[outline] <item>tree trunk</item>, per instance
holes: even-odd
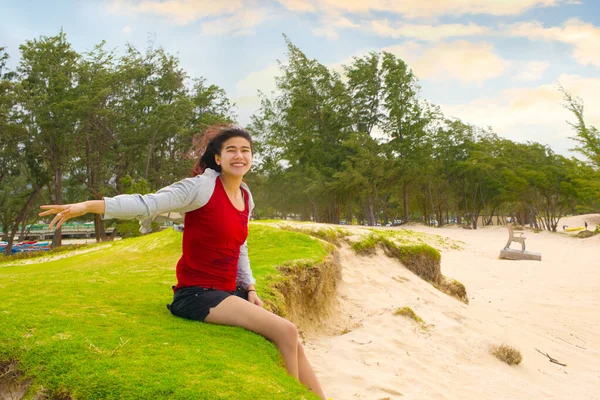
[[[56,169],[55,174],[55,204],[62,204],[62,172],[60,169]],[[62,227],[56,230],[52,241],[51,248],[53,249],[59,246],[61,246],[62,242]]]
[[[6,256],[11,255],[12,247],[14,242],[14,238],[18,230],[19,224],[25,225],[26,219],[30,209],[35,201],[41,189],[37,188],[34,192],[31,193],[27,202],[15,219],[13,226],[10,232],[6,232],[8,241],[7,239],[8,244],[5,248],[5,252]]]
[[[373,203],[372,199],[370,195],[368,195],[363,202],[364,208],[365,218],[367,219],[367,223],[370,227],[375,225],[375,217],[373,211]]]
[[[406,224],[409,220],[409,198],[408,187],[408,183],[404,183],[403,188],[403,199],[404,217],[404,221]]]
[[[94,222],[95,234],[96,242],[105,242],[107,239],[106,235],[105,230],[104,222],[100,214],[94,214]]]

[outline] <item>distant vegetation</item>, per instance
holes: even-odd
[[[583,102],[562,89],[566,107],[572,112],[575,147],[590,161],[586,162],[566,158],[538,143],[518,143],[500,137],[490,128],[481,128],[443,115],[438,107],[420,97],[418,79],[404,61],[385,51],[355,59],[342,67],[345,77],[310,58],[286,38],[287,50],[273,94],[262,94],[262,105],[249,128],[256,139],[257,164],[247,178],[257,202],[254,218],[279,218],[288,216],[320,222],[352,222],[370,225],[415,221],[440,226],[451,222],[470,225],[504,223],[508,215],[521,224],[530,223],[537,228],[555,230],[560,217],[570,213],[600,211],[600,132],[585,123]],[[235,122],[233,107],[224,90],[200,77],[192,78],[181,68],[179,58],[151,44],[143,51],[128,44],[119,54],[103,41],[86,53],[75,51],[63,31],[54,36],[30,39],[21,45],[17,70],[7,70],[8,53],[0,46],[0,226],[5,228],[9,243],[21,233],[19,227],[35,222],[38,204],[74,202],[126,193],[149,193],[189,175],[195,155],[189,152],[195,135],[212,123]],[[98,240],[103,240],[105,222],[96,216]],[[121,231],[133,233],[136,223],[108,222],[123,224]],[[59,233],[54,244],[61,242]]]

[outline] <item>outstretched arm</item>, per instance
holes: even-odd
[[[41,207],[44,211],[39,216],[56,214],[50,226],[58,228],[69,219],[89,213],[95,213],[102,214],[104,219],[132,219],[138,217],[146,217],[172,211],[183,213],[204,206],[210,197],[214,188],[215,175],[210,176],[198,176],[194,178],[188,178],[161,189],[155,193],[143,195],[139,194],[126,194],[113,197],[106,197],[102,200],[95,200],[78,203],[62,205],[46,205]]]
[[[69,219],[74,218],[88,213],[105,214],[105,200],[92,200],[79,203],[60,205],[42,205],[40,208],[47,211],[40,212],[38,216],[44,216],[56,214],[49,226],[51,230],[55,225],[58,230],[62,225],[65,222]]]

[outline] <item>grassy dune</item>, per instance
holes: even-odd
[[[172,298],[171,286],[175,283],[175,265],[180,255],[181,236],[172,229],[138,238],[119,241],[87,253],[42,263],[18,264],[0,263],[0,362],[16,361],[24,376],[32,378],[33,383],[28,393],[29,399],[41,391],[49,396],[68,396],[79,399],[151,399],[155,398],[190,399],[268,398],[273,399],[315,398],[285,372],[276,347],[262,337],[238,328],[224,327],[189,321],[172,316],[165,306]],[[249,237],[250,257],[259,292],[267,299],[274,297],[268,286],[272,282],[282,278],[274,266],[299,260],[318,263],[325,257],[326,251],[321,243],[306,235],[251,224]]]

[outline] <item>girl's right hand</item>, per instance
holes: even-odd
[[[49,229],[52,229],[56,224],[56,229],[59,229],[63,223],[70,219],[86,214],[88,212],[87,207],[85,202],[81,202],[83,203],[78,203],[62,205],[44,205],[40,206],[40,208],[47,211],[40,212],[38,216],[45,216],[49,215],[56,214],[56,215],[49,225]]]

